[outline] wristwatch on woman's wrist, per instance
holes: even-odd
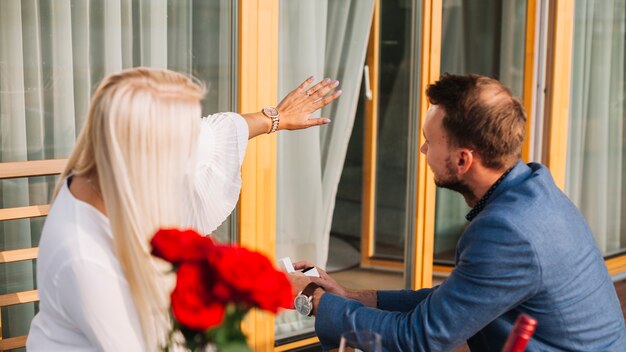
[[[295,297],[294,302],[294,306],[297,312],[305,316],[311,316],[313,311],[313,305],[312,298],[313,300],[313,295],[316,289],[322,287],[311,282]]]
[[[270,129],[267,133],[269,134],[275,132],[278,128],[280,115],[278,111],[275,107],[266,107],[262,109],[262,113],[266,116],[271,119],[272,124]]]

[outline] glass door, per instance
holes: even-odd
[[[512,90],[513,95],[521,99],[524,91],[526,17],[527,1],[501,0],[487,0],[478,2],[453,0],[443,0],[441,47],[441,74],[446,72],[462,74],[471,73],[489,76],[500,80]],[[438,188],[436,200],[434,259],[435,264],[454,265],[456,243],[466,224],[465,216],[470,210],[461,195],[450,190]]]
[[[320,116],[329,117],[332,121],[329,125],[278,135],[276,222],[276,259],[289,256],[293,261],[306,260],[327,269],[329,253],[338,247],[330,236],[333,212],[338,183],[342,173],[350,136],[353,131],[362,78],[363,67],[374,9],[375,0],[348,0],[332,1],[310,0],[282,0],[279,4],[279,96],[283,96],[309,76],[314,74],[318,80],[328,77],[340,80],[341,98],[323,109]],[[300,338],[305,334],[313,332],[313,319],[303,317],[294,311],[284,311],[275,319],[275,337],[278,345]]]
[[[411,273],[404,270],[406,261],[413,263],[413,247],[407,244],[415,237],[416,161],[418,153],[420,82],[421,1],[382,0],[378,2],[369,42],[355,122],[349,143],[337,194],[330,237],[337,247],[329,252],[329,264],[339,281],[344,280],[351,288],[396,289],[405,288]],[[407,261],[404,253],[412,254]]]
[[[626,37],[624,29],[626,25],[626,1],[616,0],[600,2],[577,0],[575,4],[573,38],[568,141],[565,180],[565,192],[582,212],[595,237],[597,246],[605,257],[616,256],[626,251],[626,198],[624,194],[626,183],[626,137],[626,102]]]
[[[415,159],[419,153],[417,139],[418,114],[410,112],[419,102],[419,58],[420,52],[415,39],[419,37],[414,28],[420,28],[419,2],[401,1],[381,1],[380,36],[379,46],[380,58],[378,73],[378,107],[376,116],[375,197],[373,243],[372,258],[400,262],[404,260],[405,248],[405,239],[413,233],[407,223],[413,218],[414,211],[409,210],[409,198],[415,196],[415,192],[410,192],[410,185],[415,182],[415,175],[411,171],[410,160]]]

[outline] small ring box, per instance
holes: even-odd
[[[288,273],[292,273],[296,271],[294,268],[291,260],[290,257],[284,257],[279,260],[279,261]],[[305,276],[318,277],[320,277],[319,273],[316,267],[313,266],[302,270],[301,271]]]
[[[308,267],[310,268],[303,269],[302,272],[305,276],[320,277],[319,273],[316,268],[317,267]]]

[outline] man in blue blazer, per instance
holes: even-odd
[[[384,350],[390,351],[447,351],[466,341],[473,351],[500,351],[518,315],[524,312],[539,321],[527,351],[626,351],[626,331],[620,304],[601,255],[596,247],[593,236],[581,213],[557,187],[546,167],[536,163],[525,164],[519,160],[527,122],[523,107],[499,81],[476,75],[447,75],[426,89],[431,105],[422,129],[426,141],[420,148],[433,172],[436,185],[462,193],[471,210],[466,217],[469,222],[457,245],[455,270],[440,286],[420,290],[376,291],[371,290],[353,291],[342,288],[320,268],[321,278],[311,278],[300,275],[291,276],[295,291],[304,291],[296,305],[301,313],[316,314],[315,331],[325,348],[336,346],[342,332],[359,328],[381,333]],[[297,270],[310,264],[296,263]],[[307,312],[307,295],[312,299]]]

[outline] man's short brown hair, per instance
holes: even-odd
[[[498,170],[511,166],[520,158],[522,145],[525,137],[525,130],[526,116],[523,106],[502,83],[494,79],[474,74],[464,75],[457,75],[445,73],[437,82],[428,86],[426,94],[431,104],[437,105],[445,110],[442,125],[448,136],[450,146],[456,147],[471,148],[478,154],[483,165],[489,168]]]

